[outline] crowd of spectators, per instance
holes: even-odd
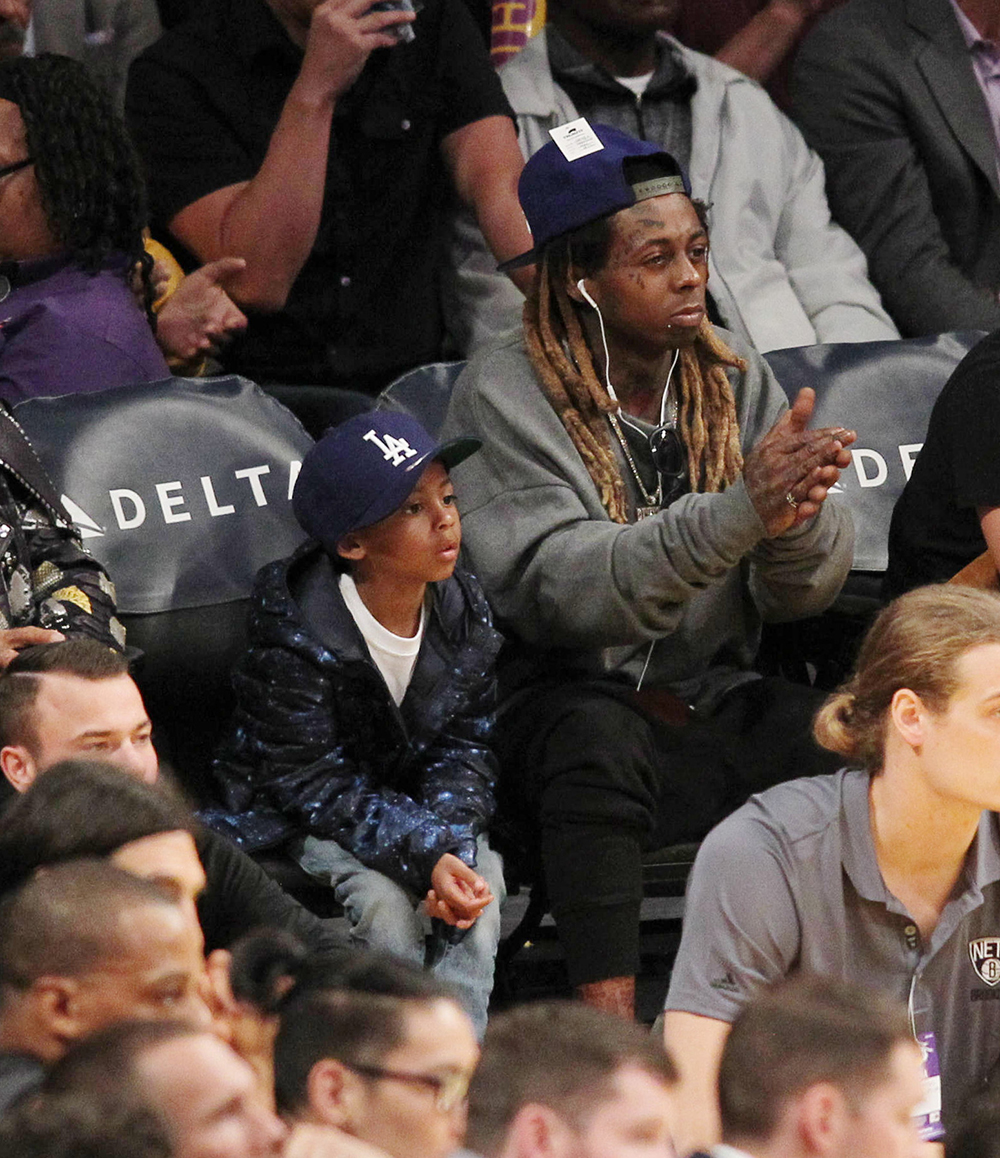
[[[817,427],[813,389],[786,393],[764,355],[778,350],[1000,329],[1000,0],[506,0],[493,26],[541,28],[491,64],[489,0],[0,0],[0,1155],[43,1158],[706,1158],[994,1158],[1000,1109],[1000,575],[998,335],[985,334],[942,389],[889,531],[889,567],[845,683],[763,670],[764,627],[825,614],[849,578],[855,537],[843,485],[857,435],[839,420]],[[290,476],[287,497],[303,546],[261,568],[249,597],[246,648],[232,668],[233,718],[215,720],[211,783],[161,765],[114,582],[81,540],[80,508],[59,491],[17,420],[18,403],[114,401],[121,387],[238,373],[290,409],[314,441]],[[521,1003],[493,993],[502,904],[510,881],[530,884],[554,918],[574,1000]],[[679,843],[696,847],[662,1019],[651,1030],[635,1021],[644,855]],[[404,372],[441,360],[462,361],[438,419],[375,399]],[[342,907],[342,923],[306,905],[302,881]]]

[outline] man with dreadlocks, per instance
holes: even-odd
[[[145,194],[138,159],[109,97],[81,64],[64,57],[47,55],[9,60],[0,67],[0,398],[12,403],[34,396],[90,391],[171,376],[145,313],[137,305],[131,287],[133,270],[139,265],[148,294],[150,260],[144,254]]]
[[[814,691],[752,672],[761,619],[789,619],[819,612],[834,598],[851,564],[853,535],[848,511],[825,502],[855,435],[842,429],[807,430],[814,395],[804,390],[791,408],[762,358],[706,321],[707,237],[702,206],[692,202],[680,166],[656,145],[580,120],[562,128],[526,165],[518,191],[536,246],[520,260],[536,262],[535,288],[525,308],[523,331],[499,339],[473,359],[457,383],[445,429],[483,436],[484,451],[454,472],[471,562],[513,644],[505,673],[510,697],[500,715],[498,741],[513,796],[538,826],[546,885],[573,982],[586,1001],[632,1016],[643,850],[702,836],[711,825],[761,786],[834,767],[809,738]]]

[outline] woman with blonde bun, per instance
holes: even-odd
[[[870,984],[907,1001],[914,1033],[923,1050],[928,1095],[915,1122],[923,1139],[940,1139],[968,1096],[982,1088],[1000,1060],[1000,789],[1000,596],[969,588],[930,585],[907,593],[883,610],[862,645],[855,676],[821,708],[813,729],[820,744],[844,757],[845,767],[835,774],[794,780],[756,796],[712,831],[700,849],[690,880],[683,934],[666,1004],[666,1040],[680,1068],[689,1137],[677,1138],[678,1151],[718,1141],[718,1114],[714,1089],[719,1057],[733,1017],[763,985],[798,969]]]

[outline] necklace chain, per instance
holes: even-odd
[[[640,518],[659,510],[662,503],[662,479],[658,476],[656,491],[652,495],[645,487],[634,460],[618,419],[618,415],[612,412],[608,414],[609,421],[617,437],[643,500],[643,507],[638,513]]]

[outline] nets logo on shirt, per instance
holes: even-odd
[[[992,988],[1000,984],[1000,937],[984,937],[969,942],[969,952],[972,965],[977,975],[984,983]]]

